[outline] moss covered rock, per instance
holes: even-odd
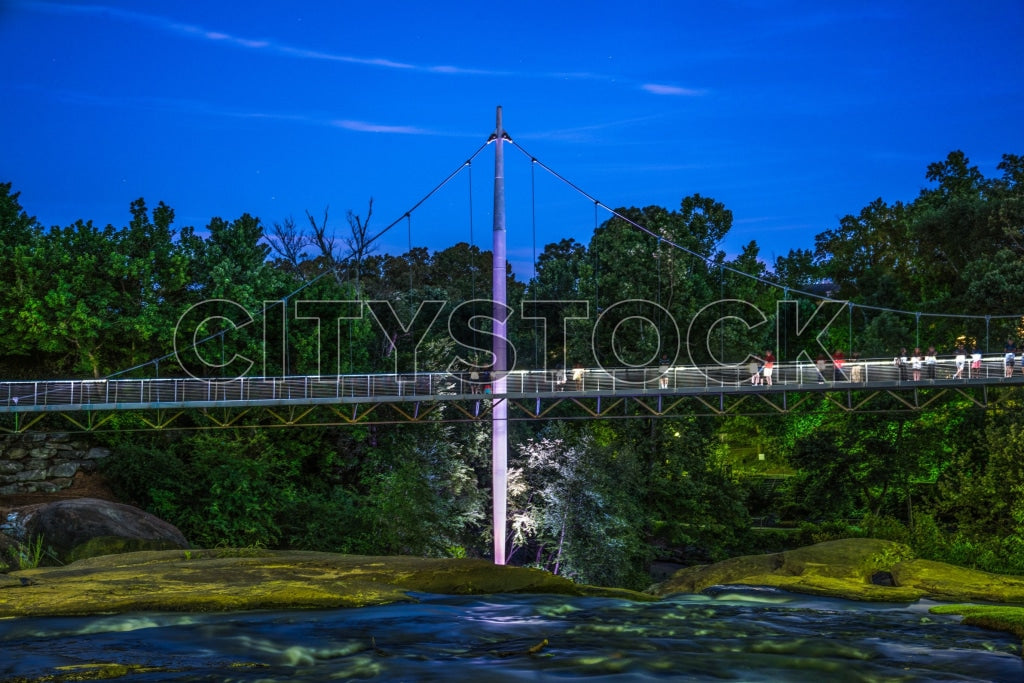
[[[1024,640],[1024,608],[1015,606],[987,605],[961,604],[951,604],[932,607],[930,611],[937,614],[956,614],[964,616],[962,623],[992,630],[1004,631],[1012,634]]]
[[[0,617],[116,613],[136,611],[228,611],[232,610],[355,607],[411,600],[409,592],[452,594],[545,593],[615,597],[651,601],[651,596],[623,590],[582,586],[540,570],[496,566],[486,560],[351,556],[317,552],[222,550],[149,551],[89,558],[63,567],[23,570],[10,575],[18,584],[0,585]]]
[[[652,592],[661,596],[682,592],[689,593],[699,592],[713,585],[741,584],[770,586],[801,593],[831,596],[860,600],[898,601],[915,600],[923,596],[920,590],[891,581],[894,585],[878,585],[879,573],[889,578],[893,569],[900,561],[911,558],[908,547],[890,541],[857,538],[830,541],[785,552],[732,558],[718,563],[679,570],[668,580],[652,588]]]
[[[914,559],[908,546],[876,539],[853,538],[826,542],[780,553],[732,558],[715,564],[679,570],[666,581],[653,587],[650,592],[660,596],[676,593],[696,593],[714,585],[734,585],[738,584],[771,586],[799,593],[863,600],[901,602],[929,598],[946,601],[984,601],[998,603],[1024,603],[1024,577],[1003,576],[927,560]]]
[[[944,600],[967,601],[979,600],[991,602],[1024,604],[1024,577],[1000,575],[946,564],[939,562],[918,559],[902,562],[894,566],[892,571],[894,579],[901,585],[913,586],[929,597]]]

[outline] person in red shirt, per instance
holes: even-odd
[[[834,373],[833,381],[842,381],[846,379],[842,369],[845,362],[845,357],[843,351],[837,348],[833,351],[832,358]]]
[[[765,385],[770,386],[772,385],[772,377],[775,360],[775,358],[771,350],[769,349],[765,351],[764,359],[764,366],[762,372],[763,381]]]

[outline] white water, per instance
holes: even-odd
[[[799,596],[771,590],[729,588],[707,596],[684,596],[655,603],[542,595],[466,597],[415,595],[417,602],[376,608],[213,614],[141,614],[99,617],[0,620],[0,681],[33,680],[84,673],[100,663],[152,668],[125,674],[118,681],[318,681],[351,679],[401,681],[673,680],[718,681],[1023,681],[1024,673],[1019,642],[1007,635],[959,625],[957,617],[929,615],[926,604],[880,605]]]

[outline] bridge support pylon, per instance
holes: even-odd
[[[496,112],[493,230],[492,291],[492,313],[494,329],[492,348],[494,359],[493,391],[495,395],[491,418],[492,422],[492,474],[494,557],[495,564],[504,565],[506,561],[507,472],[508,423],[507,379],[507,353],[506,342],[508,313],[506,290],[506,228],[503,141],[505,136],[502,121],[502,108],[498,106]]]

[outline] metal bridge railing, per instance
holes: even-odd
[[[0,382],[0,413],[52,411],[106,410],[227,405],[266,405],[302,403],[413,401],[492,394],[493,385],[485,374],[474,381],[469,373],[431,372],[328,376],[246,377],[224,380],[187,378],[23,381]],[[830,362],[820,369],[813,363],[775,363],[771,385],[752,386],[749,366],[687,366],[627,368],[584,368],[512,371],[507,374],[505,393],[510,396],[542,396],[573,392],[583,395],[632,395],[656,393],[689,394],[770,391],[823,391],[839,389],[898,388],[976,384],[1024,383],[1024,376],[1018,366],[1011,378],[1006,378],[1002,356],[988,356],[973,370],[969,359],[959,371],[955,360],[943,358],[933,365],[922,363],[921,367],[897,366],[890,360],[848,361],[838,368]]]

